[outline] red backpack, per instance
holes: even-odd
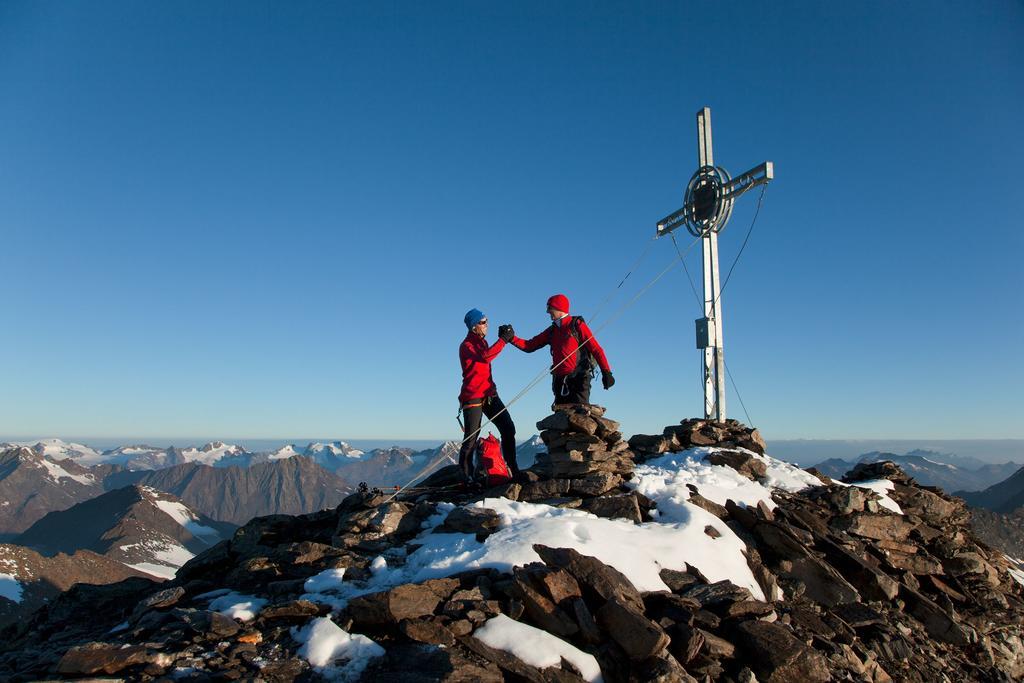
[[[511,473],[502,455],[500,441],[491,434],[487,437],[480,439],[477,446],[478,460],[477,474],[486,477],[486,486],[497,486],[511,480]]]

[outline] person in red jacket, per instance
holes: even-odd
[[[459,356],[463,379],[459,399],[463,416],[465,436],[459,453],[459,465],[467,484],[473,481],[474,458],[483,414],[490,419],[499,432],[503,457],[514,477],[520,476],[516,460],[515,427],[512,419],[498,395],[491,371],[491,361],[499,355],[506,345],[506,341],[500,339],[490,346],[486,340],[488,321],[484,313],[473,308],[463,318],[469,332],[459,347]]]
[[[569,315],[570,306],[568,298],[561,294],[556,294],[547,300],[547,311],[553,324],[532,339],[526,340],[516,337],[510,325],[502,325],[499,329],[499,337],[507,342],[524,351],[531,353],[545,346],[551,346],[553,386],[554,404],[589,404],[592,374],[596,368],[601,368],[603,389],[610,389],[615,381],[604,351],[583,319]]]

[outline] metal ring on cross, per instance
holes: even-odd
[[[707,236],[712,231],[717,233],[725,226],[732,212],[733,200],[724,198],[724,190],[732,178],[724,168],[714,166],[701,166],[689,180],[685,195],[684,205],[691,208],[684,217],[688,231],[695,237]]]

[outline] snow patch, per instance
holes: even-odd
[[[23,598],[23,586],[12,574],[0,573],[0,596],[16,603],[21,603]]]
[[[207,537],[212,536],[219,538],[219,533],[212,528],[202,525],[198,523],[198,516],[183,504],[179,502],[158,499],[154,502],[160,510],[167,514],[177,523],[186,529],[194,536],[203,536]]]
[[[501,516],[501,528],[480,542],[471,534],[421,533],[414,542],[421,547],[408,556],[404,566],[382,569],[363,585],[348,582],[331,588],[343,601],[321,600],[336,606],[355,596],[386,589],[404,583],[415,583],[477,568],[494,568],[507,572],[540,559],[531,546],[537,543],[552,547],[568,547],[597,558],[620,571],[641,591],[668,590],[658,574],[662,568],[682,569],[687,562],[698,567],[710,581],[729,580],[750,590],[757,599],[765,599],[746,562],[743,544],[725,523],[695,505],[684,521],[657,522],[637,525],[627,521],[601,518],[584,511],[509,500],[504,498],[487,498],[473,505],[494,510]],[[703,532],[706,525],[712,525],[722,536],[713,540]],[[307,595],[306,600],[323,596]]]
[[[132,568],[165,579],[173,579],[178,569],[195,556],[195,555],[182,546],[165,540],[151,540],[122,546],[118,549],[126,554],[138,548],[147,553],[149,561],[131,564],[125,563]]]
[[[354,681],[359,679],[363,671],[372,659],[383,656],[385,652],[384,648],[365,636],[358,634],[350,634],[338,626],[328,617],[322,617],[311,620],[302,630],[294,626],[291,630],[292,637],[302,645],[298,651],[299,656],[305,659],[322,675],[330,680],[343,681]]]
[[[40,462],[47,471],[47,476],[52,480],[59,483],[59,479],[66,478],[85,485],[96,485],[95,478],[90,474],[74,475],[53,462],[44,457]]]
[[[306,580],[304,584],[304,590],[310,593],[322,593],[339,590],[342,586],[345,572],[345,568],[334,568],[325,570]]]
[[[216,598],[209,603],[209,609],[244,622],[252,620],[267,603],[266,599],[245,595],[235,592],[230,592],[220,597]]]
[[[271,452],[268,456],[268,460],[274,460],[287,459],[301,454],[292,443]]]
[[[563,640],[547,632],[514,620],[502,613],[488,621],[474,633],[474,637],[490,647],[505,651],[515,656],[525,663],[541,669],[549,667],[560,667],[562,657],[579,670],[584,680],[594,683],[603,683],[600,667],[594,656],[582,651]]]
[[[242,447],[217,441],[208,443],[201,448],[190,447],[186,448],[181,451],[182,457],[189,462],[195,462],[208,465],[214,465],[227,456],[234,456],[246,453]]]
[[[702,458],[718,449],[694,448],[656,458],[636,467],[633,478],[628,484],[638,491],[658,503],[658,509],[665,512],[662,501],[675,502],[688,500],[690,495],[688,484],[695,486],[703,497],[721,505],[730,499],[739,505],[753,507],[763,501],[771,510],[776,507],[768,487],[746,478],[728,466],[707,464]],[[792,484],[788,477],[784,479],[776,472],[776,480]]]

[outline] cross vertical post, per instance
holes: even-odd
[[[714,164],[710,108],[706,107],[697,112],[698,152],[698,168],[686,187],[683,207],[658,221],[656,236],[660,237],[684,226],[694,237],[702,239],[703,263],[703,318],[696,320],[696,345],[703,353],[702,362],[705,420],[726,421],[726,386],[727,372],[724,359],[723,328],[717,233],[723,229],[730,219],[734,201],[753,187],[766,184],[774,178],[774,163],[768,160],[734,178],[723,168]]]
[[[702,236],[704,317],[707,322],[707,345],[703,350],[704,418],[719,421],[726,421],[725,377],[721,306],[717,231],[709,230]],[[704,107],[697,115],[698,141],[698,168],[714,167],[710,108]]]

